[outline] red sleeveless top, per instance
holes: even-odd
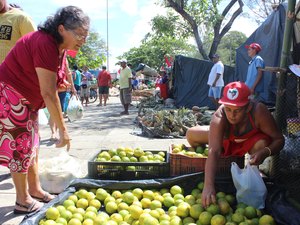
[[[222,155],[225,156],[243,156],[252,149],[252,148],[257,141],[262,140],[266,140],[269,145],[271,141],[271,137],[267,135],[257,128],[255,124],[252,116],[250,112],[248,112],[247,116],[248,114],[249,121],[252,127],[249,131],[244,134],[237,136],[234,134],[234,130],[235,126],[234,125],[230,125],[229,132],[229,136],[223,140],[223,151]]]

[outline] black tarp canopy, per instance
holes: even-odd
[[[247,53],[245,46],[254,42],[259,43],[262,47],[262,51],[258,54],[264,59],[266,67],[279,67],[280,63],[283,40],[287,5],[288,4],[284,3],[278,6],[277,10],[272,13],[250,36],[236,51],[236,67],[234,68],[225,65],[224,77],[225,85],[230,82],[235,81],[245,81],[250,58]],[[185,107],[190,108],[195,105],[202,107],[203,106],[209,106],[209,108],[213,109],[214,105],[207,96],[209,88],[207,84],[208,76],[213,63],[209,61],[201,60],[179,55],[175,57],[173,73],[174,73],[174,79],[172,83],[174,88],[173,92],[175,103],[177,107]],[[264,71],[263,80],[265,91],[261,94],[261,98],[259,100],[269,105],[274,105],[276,100],[277,84],[277,78],[275,73]],[[287,104],[296,102],[296,97],[297,82],[295,82],[296,76],[288,76],[286,92],[287,90]],[[292,59],[291,57],[289,64],[299,64],[300,46],[296,49],[295,47],[297,43],[294,43],[293,57],[298,56],[298,60]],[[295,29],[293,32],[299,35],[299,30]],[[294,109],[287,112],[288,113],[294,114]],[[291,109],[296,107],[288,107]]]
[[[177,55],[174,60],[173,77],[172,85],[173,87],[173,96],[177,107],[181,107],[192,108],[193,106],[197,106],[201,107],[205,106],[209,106],[209,108],[214,109],[215,107],[214,105],[208,97],[208,93],[209,87],[207,84],[209,74],[212,67],[213,63],[209,61],[203,60],[187,57],[181,55]],[[225,84],[226,84],[235,80],[235,72],[233,67],[224,66],[224,80]]]

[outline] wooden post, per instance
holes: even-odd
[[[288,6],[285,25],[284,36],[281,56],[280,67],[281,68],[287,68],[287,64],[288,56],[290,55],[290,51],[292,38],[293,29],[293,25],[295,13],[295,6],[296,0],[289,0],[288,2]],[[285,92],[286,88],[287,73],[285,72],[281,72],[279,76],[276,103],[276,107],[275,118],[278,126],[282,131],[286,130],[286,125],[285,106],[286,96]]]

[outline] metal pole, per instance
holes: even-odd
[[[106,0],[106,10],[107,24],[107,71],[109,71],[109,40],[108,25],[108,0]]]
[[[288,3],[285,26],[283,43],[281,56],[280,67],[283,68],[287,68],[287,61],[290,54],[291,43],[292,39],[293,26],[294,18],[295,6],[296,0],[289,0]],[[278,86],[276,104],[276,120],[277,124],[281,130],[285,130],[286,128],[285,107],[285,99],[286,93],[285,91],[286,87],[287,73],[285,72],[281,72],[278,81]]]

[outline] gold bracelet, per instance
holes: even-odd
[[[270,148],[266,146],[267,147],[263,147],[269,151],[269,156],[271,156],[272,152]]]

